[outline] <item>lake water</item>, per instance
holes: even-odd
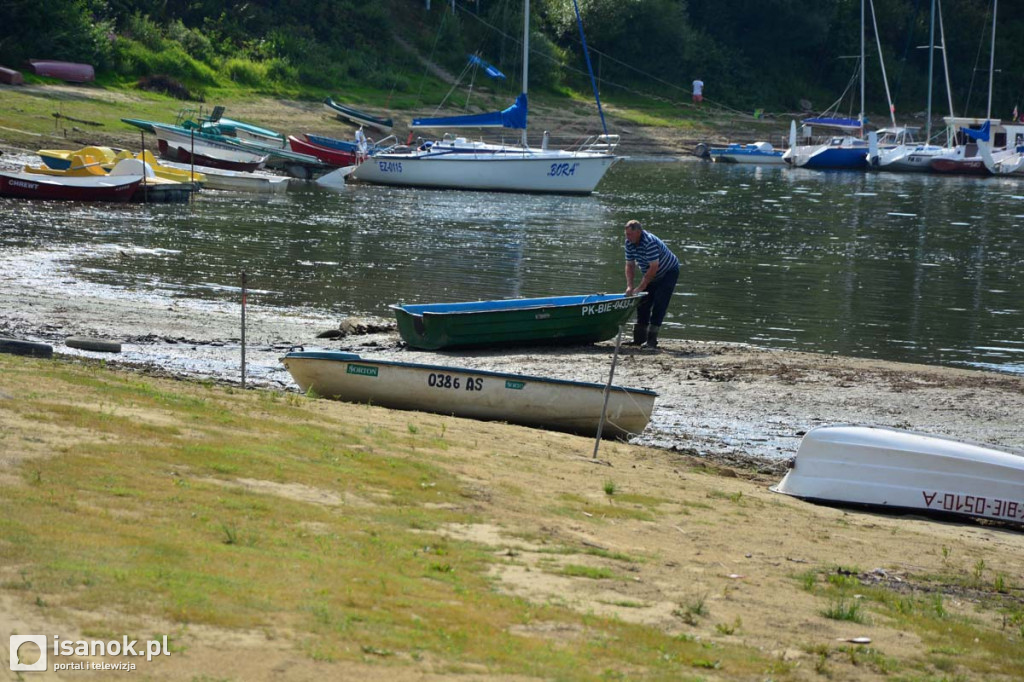
[[[284,195],[272,197],[205,191],[192,206],[104,206],[0,200],[0,251],[6,259],[41,250],[55,252],[76,279],[170,298],[237,299],[241,271],[247,272],[253,301],[274,307],[313,309],[337,315],[389,315],[388,304],[624,291],[622,227],[632,217],[665,240],[681,259],[684,268],[661,336],[734,342],[819,352],[1024,373],[1024,180],[814,171],[685,162],[625,162],[615,165],[593,196],[563,197],[400,189],[353,185],[336,192],[299,184]]]

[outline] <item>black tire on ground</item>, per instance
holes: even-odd
[[[0,352],[25,356],[41,358],[51,358],[53,353],[52,346],[42,343],[15,339],[5,338],[0,338]]]
[[[698,157],[706,159],[710,159],[708,147],[705,143],[700,143],[696,145],[694,151],[694,155]]]
[[[65,345],[71,348],[100,352],[108,352],[117,353],[121,352],[121,346],[120,342],[103,339],[87,337],[68,337],[65,341]]]

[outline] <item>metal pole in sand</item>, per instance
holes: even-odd
[[[144,203],[148,204],[148,187],[146,175],[145,149],[145,131],[140,129],[142,158],[142,179]]]
[[[191,175],[191,179],[194,185],[195,181],[195,149],[194,145],[195,137],[195,129],[190,129],[191,139],[190,157]],[[193,200],[194,198],[194,191],[193,193]]]
[[[246,308],[247,296],[246,285],[247,279],[246,274],[243,270],[241,274],[242,306],[241,307],[241,385],[243,389],[246,387]]]
[[[592,459],[596,460],[601,440],[606,417],[606,413],[610,390],[612,384],[623,333],[625,325],[620,325],[617,337],[608,381],[603,391],[603,404],[598,427]]]

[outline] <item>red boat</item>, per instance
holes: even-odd
[[[24,80],[22,74],[16,70],[4,67],[0,67],[0,83],[11,85],[16,85],[23,84]]]
[[[93,66],[88,64],[49,60],[40,60],[28,59],[29,69],[36,75],[50,77],[73,83],[82,83],[94,81],[95,75]]]
[[[309,137],[303,134],[299,137],[288,135],[288,141],[292,151],[313,156],[330,165],[341,167],[355,165],[361,162],[365,157],[359,153],[357,149],[351,151],[329,147],[311,142]]]
[[[0,196],[33,199],[56,200],[128,202],[141,182],[141,176],[114,177],[108,176],[77,176],[59,177],[20,172],[0,171]]]

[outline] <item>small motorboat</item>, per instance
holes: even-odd
[[[774,491],[811,501],[842,506],[859,506],[945,517],[982,518],[1024,525],[1024,453],[910,431],[868,426],[841,425],[815,428],[804,435],[793,465]]]
[[[749,144],[733,143],[724,148],[712,148],[708,150],[711,160],[715,162],[769,165],[784,165],[783,155],[785,151],[775,149],[769,142],[756,142]]]
[[[288,352],[281,360],[301,389],[319,396],[348,402],[372,404],[394,409],[422,411],[490,421],[499,421],[584,435],[595,436],[600,427],[606,387],[602,384],[530,376],[456,367],[367,359],[355,354],[333,351]],[[653,391],[611,385],[608,391],[602,437],[623,437],[641,432],[649,422],[656,395]]]

